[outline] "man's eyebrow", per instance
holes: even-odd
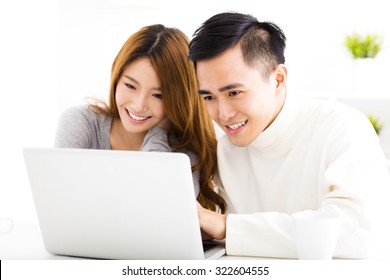
[[[229,90],[239,87],[243,87],[244,85],[240,83],[233,83],[235,84],[231,84],[218,89],[219,92],[223,92]],[[198,90],[198,93],[202,95],[206,95],[211,94],[211,92],[207,90]]]
[[[198,90],[198,93],[202,95],[212,94],[211,93],[211,92],[206,90]]]
[[[235,84],[230,84],[221,88],[217,89],[221,92],[222,92],[232,89],[240,87],[243,87],[244,85],[240,83],[233,83]]]
[[[130,76],[124,74],[123,76],[135,83],[135,84],[140,85],[140,83],[135,79]],[[161,91],[161,88],[159,87],[154,87],[151,89]]]

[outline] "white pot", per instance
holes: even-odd
[[[371,58],[361,58],[359,59],[354,59],[353,64],[353,72],[354,70],[353,77],[354,77],[353,94],[356,97],[373,97],[380,96],[383,89],[381,86],[381,81],[377,80],[379,68],[378,60]]]

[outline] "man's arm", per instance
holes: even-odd
[[[210,237],[214,239],[221,240],[225,238],[226,234],[226,223],[227,215],[218,213],[204,208],[200,206],[198,208],[198,213],[200,225],[200,227],[202,231],[203,232]]]

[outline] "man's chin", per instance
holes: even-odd
[[[236,136],[227,135],[230,141],[234,146],[242,148],[250,145],[253,141],[254,140],[244,139],[244,137],[240,137]]]

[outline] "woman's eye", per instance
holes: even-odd
[[[153,96],[159,99],[162,99],[162,94],[154,94],[151,96]]]
[[[125,86],[129,88],[130,89],[135,89],[135,87],[133,85],[126,83],[125,82]]]
[[[204,96],[204,100],[206,101],[210,101],[214,98],[211,96]]]

